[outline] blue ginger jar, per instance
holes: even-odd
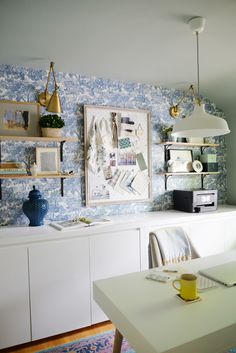
[[[45,217],[47,213],[49,208],[48,201],[42,198],[41,192],[34,187],[36,186],[33,186],[33,191],[32,189],[29,193],[29,200],[25,201],[22,208],[24,213],[28,218],[30,221],[29,226],[40,226],[44,224],[44,217]]]

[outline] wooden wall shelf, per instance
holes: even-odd
[[[193,175],[191,176],[198,175],[208,175],[212,174],[212,175],[216,174],[220,174],[220,172],[198,172],[200,173],[194,172],[160,172],[156,174],[161,175],[171,176],[176,175]]]
[[[167,146],[171,146],[173,145],[178,146],[201,147],[218,147],[219,145],[220,144],[204,143],[196,143],[180,142],[169,141],[165,142],[157,143],[157,145]]]
[[[41,137],[23,136],[2,136],[1,134],[0,139],[0,141],[23,141],[42,142],[64,142],[62,141],[69,142],[77,142],[79,138],[75,137]]]
[[[214,147],[212,148],[219,147],[219,144],[213,143],[195,143],[181,142],[168,141],[164,142],[158,143],[156,144],[164,147],[164,159],[166,163],[168,160],[168,153],[169,149],[173,146],[178,147],[195,147],[200,148],[201,154],[202,154],[205,148]],[[165,190],[167,190],[167,182],[169,177],[174,176],[180,175],[193,176],[200,175],[201,177],[201,187],[203,190],[204,186],[204,178],[208,175],[215,175],[222,174],[219,172],[199,172],[201,173],[193,172],[167,172],[163,171],[165,172],[158,172],[157,174],[165,177]]]
[[[165,177],[165,190],[167,190],[167,182],[169,177],[176,176],[184,175],[189,176],[193,176],[200,175],[201,177],[201,187],[203,190],[204,185],[203,184],[205,176],[210,175],[218,175],[222,173],[220,172],[198,172],[200,173],[194,172],[175,172],[177,173],[171,172],[158,172],[157,175],[160,175]]]
[[[80,176],[77,174],[69,175],[65,174],[53,175],[39,175],[35,176],[27,175],[17,175],[1,174],[0,177],[0,201],[2,198],[2,193],[1,188],[2,184],[1,183],[2,179],[44,179],[42,178],[51,179],[60,179],[61,181],[61,188],[60,190],[62,198],[64,195],[64,179],[73,178],[77,178]]]
[[[63,137],[65,136],[57,137],[50,137],[28,136],[6,136],[0,135],[0,162],[2,161],[1,158],[1,142],[4,141],[19,141],[44,142],[55,142],[60,143],[60,157],[61,163],[63,160],[63,147],[65,142],[78,142],[78,137]],[[5,179],[40,179],[44,178],[51,179],[60,179],[61,181],[61,196],[64,196],[64,179],[73,178],[78,178],[78,174],[74,174],[70,175],[68,174],[48,175],[39,175],[35,176],[22,174],[0,174],[0,201],[2,198],[2,180]]]
[[[73,175],[66,174],[50,175],[46,174],[34,176],[30,175],[18,174],[0,174],[0,179],[40,179],[45,178],[50,179],[54,179],[65,178],[63,179],[70,178],[77,178],[78,176],[78,174],[71,174]]]

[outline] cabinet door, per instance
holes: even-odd
[[[90,238],[90,250],[91,272],[91,287],[93,281],[96,280],[124,274],[134,272],[140,271],[140,251],[139,230],[128,230],[130,231],[115,232],[107,234],[100,234]],[[107,320],[107,317],[92,298],[92,324]]]
[[[189,236],[197,251],[201,257],[216,254],[224,251],[225,247],[225,230],[224,219],[216,219],[210,218],[212,219],[201,221],[197,221],[190,224],[189,229]]]
[[[50,336],[90,325],[90,295],[89,272],[89,257],[88,240],[84,238],[76,239],[31,246],[29,250],[30,285],[31,299],[32,333],[32,339],[34,340]]]
[[[0,251],[0,327],[0,349],[30,341],[31,340],[30,329],[29,289],[28,282],[28,271],[27,248],[20,247],[18,248],[1,248]]]
[[[236,248],[236,221],[235,217],[231,217],[229,218],[225,218],[224,222],[225,232],[225,251],[235,250]]]

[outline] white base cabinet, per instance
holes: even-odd
[[[89,256],[88,239],[82,237],[81,239],[69,240],[36,245],[29,247],[29,260],[30,282],[31,304],[32,330],[32,340],[36,340],[42,338],[73,330],[90,325],[90,291],[89,268]]]
[[[226,217],[223,219],[212,219],[196,222],[189,224],[189,236],[196,249],[201,257],[213,255],[219,253],[236,249],[236,217]]]
[[[152,212],[140,215],[126,215],[113,218],[110,225],[60,232],[48,226],[42,227],[3,227],[0,231],[0,349],[85,327],[108,319],[93,299],[93,281],[100,279],[148,269],[148,248],[149,232],[162,227],[180,225],[185,229],[200,256],[210,255],[236,248],[236,207],[231,207],[203,215],[194,215],[172,210],[160,212]]]
[[[236,249],[236,217],[230,217],[225,220],[224,225],[225,242],[225,246],[224,250],[226,251],[230,251],[231,250]]]
[[[27,248],[15,247],[13,248],[1,248],[0,251],[0,349],[11,346],[17,345],[31,340],[30,327],[30,311],[29,296],[28,275],[28,271]]]
[[[92,286],[93,281],[114,276],[140,271],[140,245],[139,230],[134,229],[132,230],[103,234],[99,234],[90,238],[90,260],[91,282],[91,293],[93,293]],[[91,299],[92,320],[92,324],[107,320],[109,319],[107,317],[93,299]],[[90,298],[94,298],[92,294]]]
[[[215,220],[208,220],[200,221],[196,223],[189,224],[189,236],[194,246],[201,257],[213,255],[225,251],[226,225],[222,220],[213,219]]]

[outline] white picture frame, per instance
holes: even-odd
[[[85,105],[84,110],[85,161],[86,204],[86,206],[93,206],[101,204],[109,204],[150,201],[152,196],[151,193],[151,159],[150,148],[151,144],[150,131],[150,112],[146,110],[127,109],[123,108],[101,106]]]
[[[169,149],[168,152],[169,156],[169,160],[176,161],[192,162],[193,161],[192,150],[188,149]]]
[[[36,147],[36,156],[37,174],[40,175],[59,175],[60,173],[60,165],[59,152],[59,148],[53,148],[55,147],[48,148],[40,147]]]

